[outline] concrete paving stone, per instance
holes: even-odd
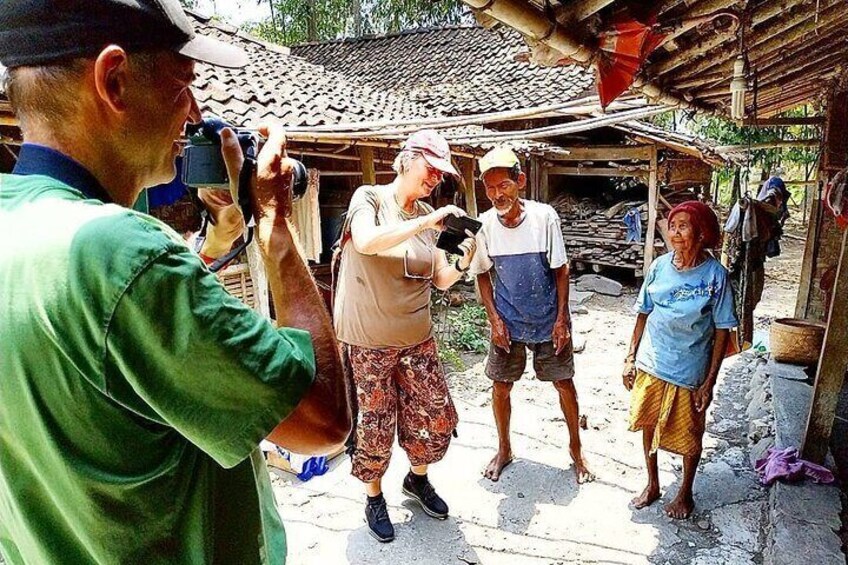
[[[579,290],[572,286],[569,293],[569,302],[574,305],[578,306],[582,305],[594,295],[594,293],[590,291]]]
[[[775,377],[781,377],[787,379],[801,381],[805,381],[809,379],[809,377],[805,371],[803,366],[794,365],[790,364],[777,362],[770,358],[761,370],[765,374]]]
[[[751,446],[749,454],[749,462],[753,468],[756,464],[757,460],[758,460],[765,456],[767,450],[774,445],[774,436],[767,436],[760,439]]]
[[[777,482],[772,485],[770,497],[773,517],[775,521],[788,518],[813,525],[825,526],[837,531],[841,525],[840,513],[841,509],[841,503],[839,489],[832,485],[823,485],[807,482],[792,484]]]
[[[773,376],[771,380],[776,428],[775,432],[776,444],[778,448],[793,447],[798,447],[801,443],[812,397],[812,387],[802,382]]]
[[[713,548],[697,550],[694,558],[691,562],[691,565],[736,565],[755,564],[757,562],[752,554],[738,548],[730,546],[719,546]]]
[[[694,489],[697,507],[699,511],[709,510],[744,501],[750,497],[755,496],[757,491],[753,490],[751,478],[735,471],[727,462],[719,460],[703,464],[696,475]]]
[[[766,506],[766,501],[754,501],[730,505],[715,509],[711,515],[712,522],[719,531],[721,543],[735,546],[749,551],[758,552],[762,551],[761,542],[761,526],[763,522]]]
[[[766,563],[773,565],[845,565],[846,561],[845,555],[841,550],[840,539],[833,531],[823,527],[811,528],[803,522],[788,519],[773,525],[771,536],[771,546],[766,549]]]

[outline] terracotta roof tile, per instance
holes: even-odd
[[[516,55],[529,50],[520,35],[510,29],[488,30],[475,26],[453,26],[441,28],[409,31],[397,34],[301,45],[292,48],[292,53],[364,84],[406,95],[430,108],[452,115],[473,114],[523,108],[531,106],[564,102],[594,93],[594,75],[591,69],[578,66],[544,67],[515,60]]]

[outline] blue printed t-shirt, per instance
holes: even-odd
[[[309,332],[276,328],[229,294],[176,233],[153,217],[86,197],[81,191],[46,175],[0,175],[0,378],[0,552],[8,563],[284,563],[287,543],[258,443],[295,408],[313,380],[315,365]],[[84,180],[85,173],[61,175]]]
[[[478,275],[491,270],[493,284],[495,308],[507,327],[511,340],[527,343],[543,343],[551,340],[553,328],[557,315],[557,291],[554,270],[568,263],[558,215],[550,205],[524,199],[524,218],[518,226],[508,228],[502,224],[494,207],[484,213],[479,218],[483,225],[477,236],[478,248],[470,269],[472,275]]]
[[[672,263],[673,253],[667,253],[653,262],[642,286],[635,306],[636,312],[648,314],[647,323],[636,357],[636,367],[667,382],[690,389],[695,389],[704,381],[710,358],[715,329],[730,329],[738,325],[734,310],[732,294],[726,270],[713,256],[692,269],[678,270]]]

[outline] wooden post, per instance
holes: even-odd
[[[374,161],[374,151],[373,147],[364,146],[360,146],[358,150],[361,161],[363,180],[363,185],[372,185],[376,184],[376,177]]]
[[[549,174],[549,167],[547,163],[540,160],[539,188],[538,190],[540,202],[550,203],[551,197]]]
[[[464,193],[466,205],[466,211],[470,217],[474,218],[478,217],[476,194],[475,163],[475,159],[471,158],[467,158],[462,160],[462,171],[464,183]]]
[[[814,197],[811,202],[804,252],[802,260],[799,284],[794,317],[803,319],[808,317],[810,299],[814,284],[816,259],[817,259],[821,225],[821,203],[819,198]]]
[[[646,276],[649,268],[654,258],[654,242],[656,230],[658,199],[658,193],[657,150],[655,145],[651,148],[648,190],[648,215],[647,230],[644,251],[643,276]]]
[[[848,258],[848,230],[843,234],[841,253],[834,285],[829,318],[819,362],[805,436],[801,449],[803,458],[819,464],[823,463],[827,453],[838,400],[848,365]]]

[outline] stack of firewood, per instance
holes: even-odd
[[[550,203],[560,216],[563,236],[569,257],[572,261],[589,265],[599,265],[641,270],[644,254],[644,238],[647,232],[647,204],[643,201],[627,201],[618,203],[611,207],[605,207],[590,199],[578,199],[566,193]],[[639,208],[642,218],[642,242],[627,242],[627,228],[623,221],[624,215],[633,208]]]

